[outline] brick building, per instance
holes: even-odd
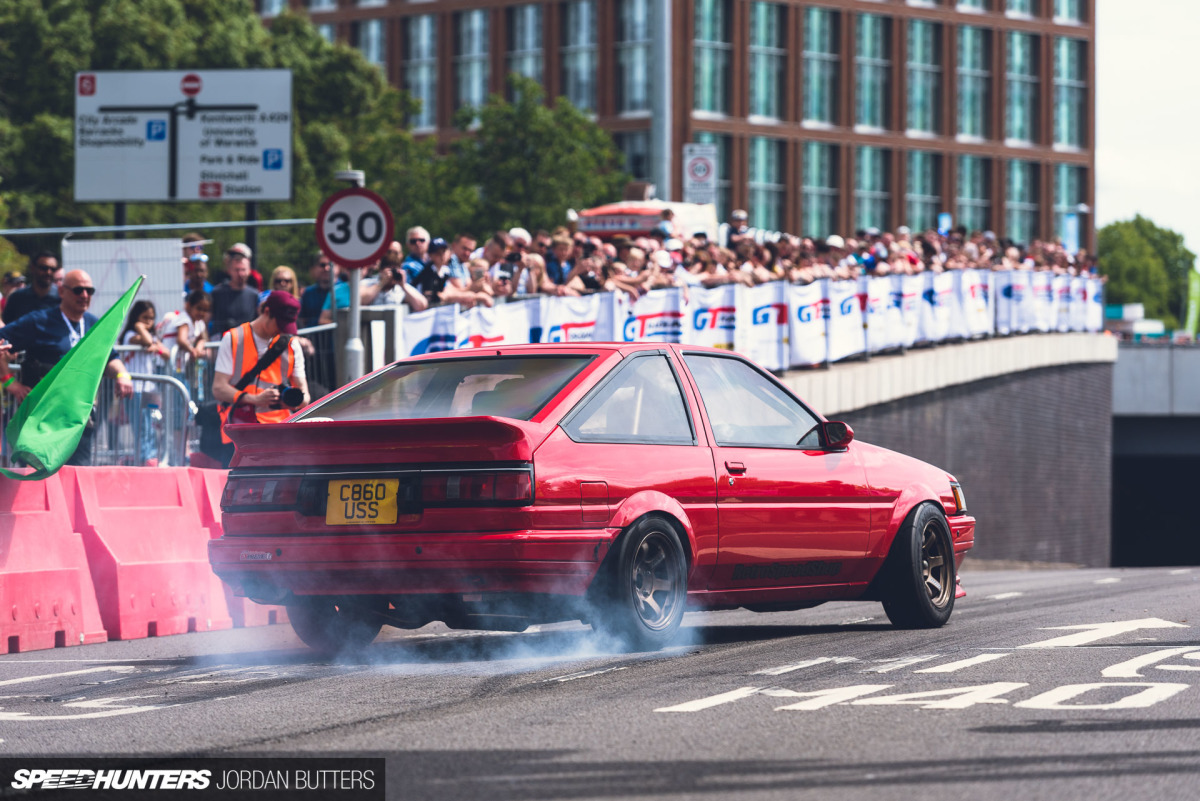
[[[1095,78],[1094,0],[548,0],[259,0],[267,18],[288,5],[307,11],[326,37],[350,43],[424,103],[414,129],[446,138],[456,109],[502,91],[508,71],[537,77],[551,96],[565,95],[612,131],[633,177],[657,183],[659,197],[681,198],[681,150],[685,142],[715,142],[720,152],[720,217],[739,206],[749,210],[751,225],[819,236],[862,228],[933,227],[939,212],[952,212],[955,225],[992,230],[1019,241],[1060,235],[1078,219],[1081,244],[1093,243]]]

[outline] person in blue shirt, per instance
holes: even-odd
[[[402,267],[407,274],[408,282],[412,284],[428,263],[427,255],[430,239],[429,232],[422,227],[416,226],[408,229],[406,236],[408,251],[402,262]]]
[[[326,302],[331,292],[339,282],[340,267],[323,253],[318,253],[310,270],[311,284],[305,288],[301,296],[300,327],[304,328],[317,326],[322,309],[326,307]],[[348,305],[349,299],[347,293],[346,304]]]
[[[20,382],[10,381],[13,376],[0,376],[0,383],[9,383],[5,390],[23,399],[50,371],[98,322],[98,318],[88,312],[95,288],[89,275],[81,270],[73,270],[65,276],[60,295],[61,305],[29,313],[0,329],[0,338],[11,344],[11,351],[25,351]],[[114,351],[110,355],[104,374],[116,379],[116,393],[119,398],[132,397],[133,385],[129,372]],[[87,465],[91,463],[94,425],[90,421],[75,452],[66,464],[72,465]]]
[[[30,261],[29,276],[32,283],[9,294],[1,318],[4,324],[8,324],[31,312],[48,308],[58,308],[60,301],[57,285],[62,279],[61,268],[55,255],[47,250],[35,255]]]
[[[208,280],[208,256],[201,252],[194,252],[188,255],[187,266],[187,273],[183,291],[184,298],[192,292],[200,291],[210,295],[214,287]]]

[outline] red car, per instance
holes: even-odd
[[[311,647],[328,651],[367,645],[386,624],[414,629],[436,619],[456,628],[520,630],[534,623],[581,619],[639,649],[659,647],[671,640],[686,609],[795,610],[834,600],[881,600],[891,622],[902,627],[938,627],[947,621],[957,598],[956,569],[973,543],[975,525],[956,479],[931,465],[854,439],[849,425],[824,420],[767,372],[731,352],[689,346],[644,343],[510,346],[436,353],[399,361],[317,402],[282,424],[230,426],[237,449],[222,500],[224,536],[209,543],[211,566],[237,593],[263,603],[284,603],[297,634]]]

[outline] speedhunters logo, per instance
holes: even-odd
[[[267,797],[288,798],[352,799],[362,801],[385,799],[385,761],[381,758],[271,758],[100,758],[0,759],[0,798],[15,795],[37,797],[63,790],[81,791],[77,798],[134,799],[149,801],[185,796],[200,798],[215,796],[231,801]]]

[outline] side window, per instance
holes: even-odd
[[[640,443],[649,444],[694,444],[695,439],[679,384],[666,356],[656,355],[636,357],[618,368],[618,374],[585,402],[564,427],[573,440],[584,442]]]
[[[765,447],[798,447],[815,449],[820,447],[818,420],[790,396],[748,364],[738,359],[685,353],[684,360],[695,380],[718,444],[722,446]]]

